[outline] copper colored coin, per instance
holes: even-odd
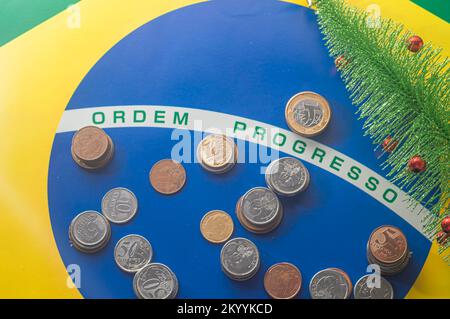
[[[406,256],[408,248],[407,240],[404,234],[397,227],[391,226],[381,226],[373,231],[369,239],[369,248],[371,253],[376,259],[382,263],[387,264],[395,263]]]
[[[87,126],[77,131],[74,135],[72,141],[72,148],[74,155],[83,161],[90,162],[98,160],[105,156],[108,150],[109,144],[108,135],[100,128],[93,126]]]
[[[264,286],[266,291],[272,298],[277,299],[291,299],[296,297],[300,290],[302,283],[302,277],[300,272],[298,268],[292,264],[283,262],[271,266],[267,271],[264,277]]]
[[[186,179],[186,173],[184,167],[179,163],[170,159],[164,159],[157,162],[152,168],[149,175],[150,182],[154,189],[160,193],[167,195],[176,193],[184,186]]]
[[[202,234],[205,239],[212,243],[222,243],[228,240],[231,236],[234,230],[234,226],[232,218],[226,212],[218,210],[214,210],[207,213],[202,219],[200,223],[200,229]]]

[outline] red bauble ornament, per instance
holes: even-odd
[[[338,70],[343,68],[348,65],[348,60],[342,55],[339,56],[335,59],[335,63],[336,67]]]
[[[411,172],[418,173],[422,172],[426,170],[426,165],[427,165],[426,161],[422,159],[423,158],[418,155],[416,155],[411,158],[408,163],[408,168]]]
[[[407,40],[408,48],[411,52],[418,52],[422,47],[424,43],[422,39],[419,36],[415,35],[413,36],[412,36]]]
[[[450,235],[443,231],[440,231],[436,236],[436,240],[439,245],[444,246],[446,244],[449,237],[449,236]]]
[[[442,230],[447,233],[450,233],[450,216],[448,216],[444,218],[441,223]]]
[[[392,153],[395,149],[397,147],[398,143],[396,140],[394,140],[389,136],[383,141],[382,146],[385,152]]]

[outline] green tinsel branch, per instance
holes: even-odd
[[[358,112],[364,123],[365,134],[371,136],[375,145],[380,145],[388,136],[399,143],[383,164],[383,168],[388,170],[387,176],[414,199],[413,203],[420,203],[431,212],[423,220],[425,230],[431,237],[441,230],[440,223],[445,216],[449,216],[450,172],[450,90],[449,86],[450,74],[448,57],[441,57],[442,50],[426,43],[417,54],[408,51],[407,40],[412,34],[401,25],[391,20],[381,19],[375,24],[366,12],[351,7],[341,0],[315,0],[319,25],[332,57],[340,59],[339,69],[354,104],[360,107]],[[421,173],[412,173],[407,168],[408,161],[415,155],[420,155],[427,163],[427,170]],[[440,247],[440,254],[450,263],[449,243]]]

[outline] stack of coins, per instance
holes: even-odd
[[[234,238],[225,243],[221,251],[220,259],[223,272],[230,278],[237,281],[244,281],[250,279],[258,272],[260,265],[260,259],[259,252],[255,244],[249,240],[244,238]]]
[[[290,263],[283,262],[274,265],[269,268],[266,273],[264,277],[264,286],[266,291],[272,298],[277,299],[292,299],[296,297],[299,292],[301,288],[302,281],[302,277],[300,272],[298,268],[294,265]]]
[[[384,278],[380,276],[379,279],[379,285],[377,286],[373,283],[370,282],[370,276],[374,275],[365,275],[358,280],[355,286],[354,291],[354,299],[393,299],[394,293],[392,285]],[[377,281],[377,279],[374,280]]]
[[[286,122],[291,130],[300,135],[308,137],[314,136],[319,134],[326,128],[330,121],[331,117],[331,109],[326,99],[317,93],[311,92],[301,92],[292,97],[288,102],[286,106],[285,113]]]
[[[344,271],[337,268],[327,268],[316,273],[311,280],[309,287],[310,294],[312,299],[348,299],[350,296],[353,288],[352,283],[348,275]]]
[[[114,145],[111,139],[101,128],[93,126],[87,126],[77,131],[73,136],[71,149],[72,157],[78,165],[86,169],[98,169],[107,165],[112,158],[114,151]]]
[[[268,167],[265,174],[265,179],[268,187],[277,194],[283,196],[293,196],[303,191],[308,187],[310,179],[310,175],[308,171],[301,161],[292,157],[285,157],[273,161]]]
[[[197,158],[201,166],[207,171],[218,174],[224,173],[228,171],[236,164],[238,155],[238,150],[236,145],[232,139],[224,135],[213,134],[204,138],[199,144],[197,148]]]
[[[170,195],[176,193],[182,189],[186,181],[186,172],[183,166],[179,163],[171,159],[163,159],[154,164],[150,171],[149,176],[150,182],[153,188],[158,192],[165,195]]]
[[[409,250],[407,239],[400,229],[396,227],[385,225],[386,226],[381,226],[375,229],[370,236],[367,245],[367,257],[369,264],[378,264],[382,275],[393,275],[399,273],[408,265],[411,254]]]
[[[137,211],[138,204],[137,199],[133,192],[125,188],[119,187],[109,190],[105,195],[102,200],[102,213],[110,222],[120,224],[126,223],[133,218]]]
[[[137,297],[141,299],[174,299],[178,292],[178,281],[176,276],[168,266],[160,263],[149,263],[135,274],[133,281],[133,288]]]
[[[119,268],[126,272],[133,273],[138,271],[151,262],[153,254],[153,250],[151,245],[149,241],[143,237],[135,234],[131,234],[124,237],[119,240],[116,245],[114,251],[114,258]]]
[[[281,203],[275,193],[269,189],[264,187],[257,187],[251,189],[238,200],[236,207],[236,212],[238,219],[244,228],[251,232],[259,234],[269,232],[276,228],[281,222],[283,215],[283,211]]]
[[[69,228],[69,239],[73,246],[81,252],[90,253],[95,253],[105,247],[109,240],[111,235],[111,231],[109,223],[105,217],[96,211],[85,211],[76,216],[72,221]]]

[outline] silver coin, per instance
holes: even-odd
[[[248,221],[254,225],[259,226],[263,226],[271,223],[276,219],[277,215],[280,210],[280,203],[276,195],[272,191],[267,188],[261,187],[257,187],[249,190],[242,198],[242,204],[241,208],[243,214]]]
[[[105,241],[109,239],[110,231],[110,226],[108,222],[103,215],[95,211],[85,211],[76,216],[71,223],[69,232],[72,239],[76,245],[88,248],[94,248],[100,245],[101,246]]]
[[[310,177],[309,173],[305,166],[298,159],[291,157],[286,157],[273,161],[268,168],[266,174],[266,181],[270,189],[272,189],[276,194],[287,196],[293,196],[306,189],[309,183]]]
[[[365,275],[358,280],[355,286],[354,291],[354,295],[355,299],[393,299],[394,293],[392,285],[384,278],[380,276],[379,279],[379,284],[377,288],[375,285],[377,283],[375,278],[374,283],[371,283],[370,277],[374,275]]]
[[[129,190],[125,188],[119,187],[109,190],[104,196],[102,200],[102,212],[109,221],[120,224],[125,223],[132,219],[136,213],[138,204],[136,196]]]
[[[259,251],[254,243],[247,239],[243,238],[234,238],[225,243],[221,251],[221,264],[224,271],[230,278],[238,280],[245,280],[251,278],[258,271],[260,263]]]
[[[136,272],[142,268],[151,261],[153,254],[152,247],[148,240],[143,237],[139,235],[132,234],[124,237],[119,240],[116,245],[114,251],[114,257],[117,265],[123,270],[127,272]]]
[[[322,107],[317,100],[309,99],[304,99],[295,105],[294,110],[294,118],[297,123],[304,127],[309,128],[318,125],[321,121],[324,115]]]
[[[157,263],[150,263],[138,271],[135,275],[133,282],[134,289],[137,296],[142,299],[172,299],[176,297],[178,290],[178,282],[176,277],[170,268],[163,264]]]
[[[309,288],[311,297],[313,299],[347,299],[350,295],[351,291],[351,287],[343,274],[335,269],[325,269],[315,274],[311,280]]]

